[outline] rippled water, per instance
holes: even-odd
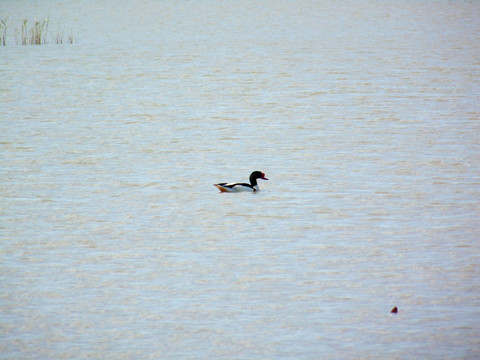
[[[0,18],[9,17],[8,45],[0,48],[0,163],[1,173],[0,194],[0,350],[4,359],[160,359],[206,358],[211,359],[474,359],[480,357],[480,246],[479,241],[480,139],[480,3],[473,1],[264,1],[52,1],[0,2]],[[74,44],[31,46],[15,45],[14,33],[24,17],[39,18],[49,15],[51,37],[60,30],[74,34]],[[260,193],[221,194],[211,184],[224,181],[246,181],[251,170],[263,170],[270,180],[260,183]],[[395,305],[400,313],[389,314]]]

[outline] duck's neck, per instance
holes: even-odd
[[[257,182],[257,178],[253,177],[250,177],[250,182],[252,186],[254,191],[259,191],[259,186]]]

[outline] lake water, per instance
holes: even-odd
[[[156,1],[0,1],[0,19],[8,16],[7,45],[0,47],[0,352],[4,359],[480,359],[480,3],[476,1]],[[46,45],[16,45],[15,34],[23,19],[39,19],[50,18]],[[251,171],[262,170],[270,180],[260,182],[260,193],[222,194],[212,184],[220,181],[247,181]],[[62,32],[73,35],[74,43],[54,44],[53,37]],[[389,313],[397,305],[399,314]]]

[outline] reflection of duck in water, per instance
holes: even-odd
[[[263,172],[257,171],[253,171],[250,176],[250,184],[246,183],[225,183],[213,184],[222,192],[231,192],[252,191],[254,192],[259,190],[259,187],[257,183],[257,179],[268,180]]]

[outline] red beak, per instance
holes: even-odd
[[[261,179],[265,180],[269,180],[270,179],[266,178],[264,173],[262,173],[262,175]]]

